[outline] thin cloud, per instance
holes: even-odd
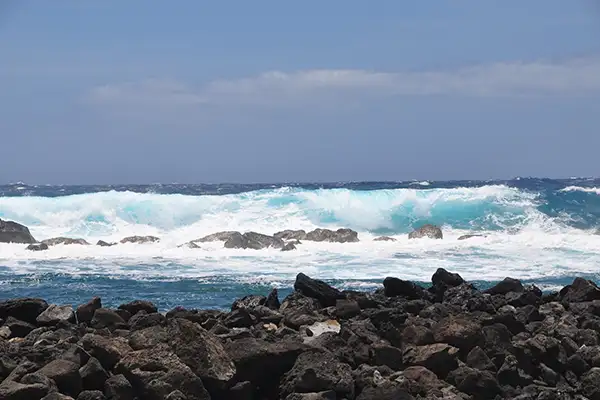
[[[532,96],[575,96],[600,93],[600,58],[572,60],[560,63],[530,62],[499,63],[469,67],[451,71],[428,71],[382,72],[352,69],[342,70],[309,70],[293,72],[272,71],[257,76],[238,79],[212,81],[203,86],[195,87],[179,82],[167,80],[151,80],[134,83],[112,84],[94,88],[90,94],[91,101],[106,103],[131,103],[163,106],[180,105],[238,105],[279,106],[350,100],[372,97],[445,95],[481,97]]]

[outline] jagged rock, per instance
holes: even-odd
[[[43,299],[27,298],[16,299],[3,301],[0,302],[0,319],[6,319],[10,316],[22,321],[32,323],[36,323],[36,320],[39,315],[48,308],[48,304]]]
[[[476,399],[486,400],[487,399],[492,399],[502,391],[494,375],[488,371],[480,371],[476,369],[465,366],[462,366],[451,372],[448,377],[448,381],[456,386],[456,388],[465,393],[472,395]]]
[[[581,391],[585,396],[591,400],[600,400],[600,385],[597,383],[600,382],[600,368],[594,367],[587,372],[581,379]]]
[[[214,396],[223,391],[236,373],[236,369],[234,363],[225,350],[219,339],[198,325],[190,321],[183,319],[171,319],[167,329],[169,344],[179,359],[191,369],[194,374],[201,378],[208,391]]]
[[[108,374],[97,359],[92,356],[85,365],[79,369],[79,374],[82,380],[82,385],[85,390],[103,390],[105,382],[109,378]]]
[[[70,305],[59,306],[59,305],[52,304],[36,318],[37,324],[40,325],[55,325],[62,322],[67,322],[73,318],[74,314],[72,306]]]
[[[453,287],[458,286],[464,283],[463,278],[459,274],[455,273],[451,273],[446,270],[442,268],[438,268],[432,277],[432,282],[434,287],[438,287],[442,285],[449,287]]]
[[[420,299],[424,297],[427,297],[424,289],[418,285],[412,282],[399,279],[400,278],[388,277],[383,280],[384,290],[384,294],[389,297],[393,297],[400,296],[404,297],[408,299]]]
[[[111,370],[117,362],[132,350],[125,338],[115,337],[110,338],[94,334],[87,333],[81,340],[81,343],[84,349],[90,353],[90,355],[98,359],[102,365],[107,370]]]
[[[278,296],[278,290],[275,288],[273,288],[267,297],[267,298],[264,305],[270,308],[278,311],[281,305]]]
[[[89,245],[90,243],[83,239],[79,238],[55,237],[57,238],[46,239],[41,241],[42,244],[45,244],[49,246],[60,245],[60,244],[67,245],[71,245],[75,244],[80,245]]]
[[[92,390],[94,391],[85,391],[81,392],[77,398],[77,400],[107,400],[102,392],[97,390]]]
[[[129,326],[131,331],[135,331],[154,326],[159,325],[164,325],[166,322],[166,317],[161,314],[156,312],[148,314],[144,311],[140,311],[130,318],[127,322]]]
[[[493,295],[504,295],[510,292],[523,292],[524,288],[520,280],[515,279],[508,277],[503,280],[494,286],[484,292]]]
[[[312,393],[293,393],[287,396],[284,400],[337,400],[336,391],[322,391],[324,392]]]
[[[399,386],[391,384],[386,385],[366,388],[355,400],[414,400],[415,398],[405,389]]]
[[[335,315],[339,318],[351,318],[359,314],[360,314],[361,309],[357,301],[353,300],[345,299],[338,299],[335,304],[336,310]]]
[[[339,323],[334,320],[329,320],[321,322],[317,322],[311,325],[302,327],[301,330],[305,343],[309,343],[311,342],[323,334],[329,332],[339,333],[341,328]]]
[[[281,239],[266,235],[254,232],[248,232],[242,235],[238,232],[235,232],[225,241],[224,246],[225,248],[248,249],[253,249],[257,250],[267,248],[274,248],[281,249],[285,246],[285,242]]]
[[[40,384],[23,384],[13,381],[4,381],[0,386],[0,399],[11,400],[19,400],[40,399],[48,393],[49,389],[47,386]]]
[[[76,318],[78,322],[91,322],[93,318],[94,314],[96,310],[102,308],[101,297],[95,297],[88,302],[88,303],[78,306],[76,310]]]
[[[61,393],[67,394],[72,396],[76,396],[80,393],[82,386],[82,382],[79,373],[79,366],[75,363],[65,360],[59,360],[61,359],[52,361],[36,372],[53,380],[57,385]]]
[[[74,398],[73,397],[58,393],[59,392],[52,392],[41,399],[44,400],[74,400]]]
[[[232,236],[235,234],[239,234],[242,235],[238,232],[234,231],[225,231],[221,232],[218,232],[192,241],[195,242],[203,242],[226,241]]]
[[[410,233],[408,237],[410,239],[415,239],[422,238],[426,237],[432,239],[443,239],[443,234],[440,228],[436,226],[430,224],[426,224]]]
[[[472,368],[483,371],[484,370],[488,370],[496,373],[496,367],[492,361],[481,347],[476,346],[468,353],[466,361],[467,365]]]
[[[408,323],[402,332],[402,343],[415,345],[419,346],[422,345],[426,345],[434,343],[433,333],[430,328],[425,326]]]
[[[398,241],[395,238],[387,236],[381,236],[374,238],[373,241],[380,241],[393,242]]]
[[[136,351],[126,354],[115,367],[115,372],[124,375],[132,384],[141,399],[163,399],[175,390],[179,390],[190,400],[209,400],[210,396],[199,377],[173,353],[161,348]]]
[[[285,230],[275,233],[273,236],[280,239],[287,240],[305,240],[305,239],[307,235],[306,231],[302,230]]]
[[[29,244],[36,243],[36,241],[31,234],[29,230],[26,226],[20,224],[12,221],[8,221],[0,219],[0,242],[7,243],[18,243]]]
[[[434,338],[436,342],[447,343],[460,349],[467,352],[471,350],[482,338],[482,328],[480,324],[465,317],[456,317],[452,316],[443,319],[432,327]]]
[[[168,335],[166,329],[161,326],[151,326],[143,329],[135,330],[130,333],[128,343],[130,347],[134,350],[140,350],[149,348],[153,348],[163,343],[167,343],[168,339]]]
[[[357,232],[350,229],[342,229],[344,228],[334,231],[327,229],[316,229],[306,234],[305,240],[313,241],[318,242],[331,242],[344,243],[357,242],[359,241]]]
[[[10,334],[8,338],[22,338],[26,337],[29,333],[35,329],[35,325],[29,323],[24,321],[22,321],[12,317],[9,317],[4,323],[3,327],[10,329]]]
[[[295,245],[294,244],[290,242],[291,243],[286,243],[281,249],[281,251],[290,251],[295,250],[297,249]]]
[[[138,243],[136,244],[150,243],[159,242],[160,238],[153,236],[132,236],[124,238],[119,242],[123,244],[128,243]]]
[[[134,400],[134,392],[133,388],[128,380],[121,374],[117,374],[119,375],[114,375],[107,379],[104,385],[104,393],[107,398],[111,400]]]
[[[594,282],[580,278],[575,278],[572,284],[565,287],[558,293],[563,302],[583,302],[596,300],[600,300],[600,290]]]
[[[354,383],[350,366],[340,362],[330,353],[313,350],[300,354],[291,370],[286,373],[282,379],[280,387],[282,396],[283,397],[292,393],[311,393],[331,390],[335,392],[338,398],[354,398]]]
[[[243,308],[240,308],[235,310],[230,313],[225,318],[223,322],[228,328],[247,328],[253,325],[256,321],[254,317],[249,313],[247,309]]]
[[[331,306],[335,306],[337,300],[344,297],[342,293],[337,289],[320,280],[312,279],[302,273],[299,273],[296,278],[294,285],[294,289],[306,296],[316,299],[320,302],[320,304],[326,307]]]
[[[261,295],[249,295],[243,297],[240,299],[235,300],[231,307],[231,310],[234,311],[241,308],[247,309],[251,309],[260,306],[265,305],[267,298]]]
[[[33,244],[29,244],[26,248],[26,250],[33,251],[44,251],[49,249],[48,245],[43,243],[35,243]]]
[[[192,241],[191,241],[178,246],[176,247],[180,248],[197,249],[198,249],[202,248],[196,243]]]
[[[110,243],[102,240],[98,240],[96,244],[97,246],[106,247],[110,247],[115,245],[118,243]]]
[[[403,356],[403,361],[405,365],[414,366],[422,366],[434,372],[440,376],[444,377],[457,366],[458,349],[445,343],[437,343],[435,344],[420,346],[412,346],[405,348]]]

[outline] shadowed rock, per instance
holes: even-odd
[[[479,234],[467,234],[465,235],[459,236],[457,240],[466,240],[471,238],[482,237],[484,238],[488,236],[480,234]]]
[[[31,234],[29,230],[26,226],[20,224],[12,221],[8,221],[0,219],[0,242],[7,243],[20,243],[29,244],[36,243],[36,241]]]
[[[234,231],[221,231],[223,232],[219,232],[209,235],[203,237],[192,241],[195,242],[206,242],[223,241],[227,241],[232,235],[241,233]]]
[[[388,241],[393,242],[397,241],[396,239],[388,236],[381,236],[373,239],[375,241]]]
[[[48,308],[47,302],[41,299],[29,298],[8,300],[0,302],[0,319],[5,319],[10,316],[11,316],[19,320],[31,323],[35,323],[37,318],[42,312]]]
[[[305,240],[313,241],[318,242],[329,242],[346,243],[357,242],[359,241],[357,232],[350,229],[342,228],[334,231],[327,229],[316,229],[308,233],[307,234]]]
[[[284,240],[303,240],[305,239],[307,235],[306,231],[302,230],[286,230],[275,233],[273,236]]]
[[[440,228],[434,225],[427,224],[415,230],[408,235],[409,239],[427,238],[434,239],[443,239],[443,234]]]
[[[116,245],[116,243],[111,243],[101,240],[97,240],[99,241],[95,244],[98,246],[105,247],[110,247]]]
[[[294,289],[306,296],[316,299],[324,306],[335,306],[337,299],[342,299],[344,296],[338,289],[334,288],[323,281],[312,279],[304,274],[303,273],[299,273],[294,284]]]
[[[42,251],[50,249],[48,248],[50,247],[46,244],[42,243],[34,243],[36,244],[31,244],[26,247],[26,250],[35,251]]]
[[[128,243],[138,243],[136,244],[153,243],[158,242],[161,240],[157,237],[153,236],[132,236],[124,238],[119,242],[123,244]]]
[[[281,249],[285,246],[285,242],[281,239],[266,235],[254,232],[248,232],[242,235],[237,232],[233,234],[225,241],[224,246],[226,248],[249,249],[254,249],[256,250],[268,248],[274,248]]]

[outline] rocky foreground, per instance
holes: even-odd
[[[49,305],[42,299],[17,299],[0,302],[0,399],[14,400],[93,399],[129,400],[134,399],[224,399],[239,400],[262,399],[310,400],[341,399],[375,400],[408,399],[600,399],[600,289],[592,282],[579,278],[558,293],[544,295],[536,286],[523,286],[518,280],[507,278],[487,291],[480,291],[457,275],[440,269],[433,275],[430,289],[395,278],[385,278],[382,288],[372,293],[339,290],[299,273],[294,292],[280,302],[276,289],[266,296],[250,296],[234,301],[230,312],[177,308],[163,314],[149,301],[133,301],[114,310],[103,308],[99,297],[77,307]]]

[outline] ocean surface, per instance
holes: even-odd
[[[121,244],[112,247],[60,245],[43,252],[30,252],[21,244],[0,244],[0,299],[27,296],[42,297],[52,302],[75,305],[101,295],[104,304],[113,305],[139,298],[151,300],[164,310],[179,305],[188,307],[227,308],[234,299],[250,293],[267,293],[273,287],[279,288],[281,299],[289,291],[298,272],[333,283],[341,288],[375,289],[387,275],[428,283],[437,267],[446,268],[483,287],[509,276],[539,285],[543,290],[554,290],[581,276],[598,281],[600,259],[600,179],[577,178],[561,180],[518,178],[504,181],[456,181],[364,182],[317,184],[218,184],[186,185],[180,184],[92,186],[34,186],[21,183],[0,186],[0,218],[26,224],[37,240],[60,236],[83,238],[94,244],[97,240],[116,241],[130,235],[154,235],[162,238],[158,244]],[[222,242],[204,243],[200,249],[179,248],[182,243],[222,230],[254,231],[269,234],[285,229],[342,228],[358,230],[360,242],[347,244],[303,242],[296,251],[224,249]],[[407,240],[408,232],[425,223],[440,224],[444,233],[444,240]],[[469,232],[488,235],[458,242],[457,237]],[[372,241],[378,235],[394,236],[397,242]]]

